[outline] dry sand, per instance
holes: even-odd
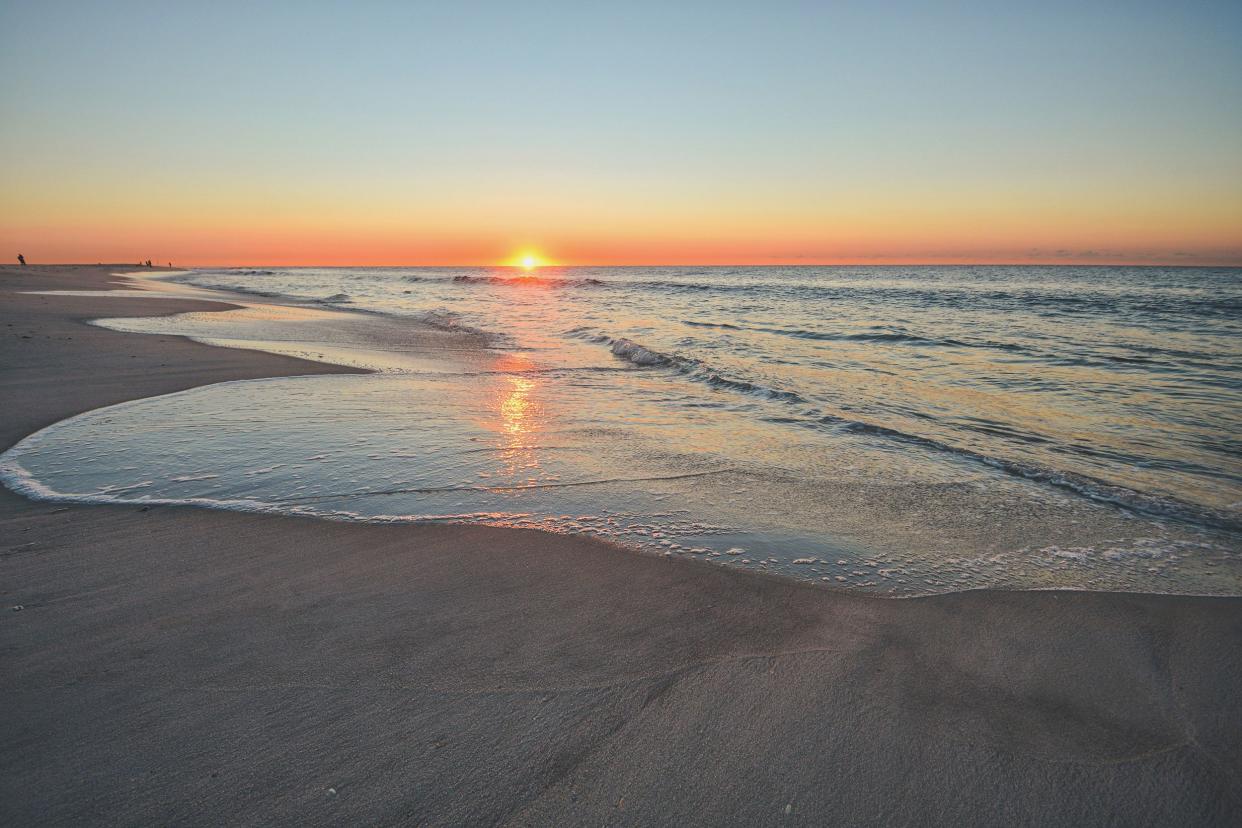
[[[37,504],[0,489],[0,822],[7,824],[296,824],[1225,825],[1242,823],[1242,600],[1118,594],[977,592],[902,601],[838,593],[700,564],[634,555],[589,539],[480,527],[364,525],[184,508]],[[18,290],[104,287],[115,268],[32,268],[0,270],[0,448],[58,419],[98,406],[228,379],[343,370],[257,352],[209,347],[178,338],[122,334],[83,324],[94,316],[151,315],[214,306],[180,300],[19,295]]]

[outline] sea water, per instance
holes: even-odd
[[[1242,271],[1232,269],[1017,267],[543,268],[532,274],[512,269],[297,268],[208,270],[173,277],[179,282],[269,297],[239,311],[101,324],[356,364],[379,373],[288,378],[223,384],[91,412],[26,439],[0,461],[7,482],[37,496],[96,501],[180,502],[361,520],[472,522],[592,535],[643,551],[777,573],[840,587],[904,595],[978,587],[1107,589],[1242,595]]]

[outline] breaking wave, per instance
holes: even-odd
[[[781,400],[791,402],[806,402],[804,398],[795,392],[767,386],[728,376],[697,359],[653,350],[626,338],[616,338],[584,328],[566,331],[566,335],[586,341],[607,345],[613,355],[640,367],[662,367],[669,368],[695,381],[702,382],[713,387],[730,390],[771,400]]]
[[[1242,531],[1242,519],[1228,511],[1208,508],[1169,497],[1145,493],[1083,474],[1047,468],[1036,464],[997,457],[931,438],[868,422],[827,414],[802,410],[799,417],[768,418],[774,421],[790,422],[817,429],[827,427],[848,433],[868,435],[915,445],[979,463],[1013,476],[1059,489],[1136,514],[1233,532]],[[768,387],[728,376],[696,359],[657,351],[626,338],[616,338],[584,327],[565,332],[568,336],[608,346],[613,355],[636,366],[668,368],[691,379],[713,387],[804,407],[811,401],[796,392]]]
[[[513,277],[491,276],[477,276],[464,274],[451,277],[452,282],[462,284],[483,284],[522,287],[520,286],[541,286],[561,288],[590,287],[597,287],[607,285],[605,281],[594,278],[567,278],[545,277],[530,275]]]

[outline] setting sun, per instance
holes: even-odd
[[[520,268],[528,272],[540,267],[551,265],[552,263],[535,251],[529,250],[525,250],[515,254],[503,263],[507,266]]]

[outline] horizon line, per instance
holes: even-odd
[[[1090,267],[1213,268],[1242,269],[1242,258],[1233,262],[1219,261],[1194,262],[1152,261],[1139,262],[1122,260],[1098,261],[1069,260],[1063,261],[910,261],[888,262],[864,261],[832,262],[762,263],[649,263],[625,264],[551,263],[528,269],[520,265],[500,263],[473,263],[435,264],[403,263],[366,264],[296,264],[247,262],[240,264],[218,263],[199,263],[184,265],[153,264],[151,269],[175,270],[213,268],[391,268],[500,268],[524,271],[570,268],[670,268],[683,267],[722,268],[854,267]],[[27,263],[30,267],[97,266],[147,267],[143,262],[102,262],[77,261],[67,262]]]

